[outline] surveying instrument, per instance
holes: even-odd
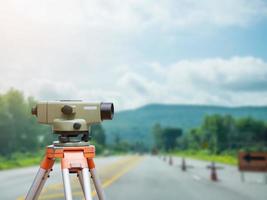
[[[112,103],[90,103],[79,101],[54,101],[52,102],[39,102],[32,110],[32,114],[36,116],[39,123],[52,125],[53,134],[58,134],[58,141],[54,141],[53,144],[46,147],[46,153],[35,178],[28,192],[25,200],[37,200],[48,177],[53,167],[56,158],[61,159],[61,167],[63,180],[65,199],[68,200],[72,200],[72,194],[70,180],[70,173],[76,173],[84,195],[85,200],[92,200],[90,181],[90,173],[94,184],[96,191],[99,200],[105,200],[104,192],[101,186],[101,182],[97,175],[93,158],[95,157],[95,147],[89,144],[89,137],[90,125],[97,124],[104,120],[110,120],[113,118],[114,108]]]

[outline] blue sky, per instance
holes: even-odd
[[[217,57],[225,58],[226,59],[235,56],[251,56],[261,58],[265,60],[267,59],[267,18],[244,27],[240,26],[212,27],[200,27],[196,29],[191,29],[186,31],[176,30],[170,33],[161,34],[155,30],[147,34],[141,35],[143,36],[134,41],[135,43],[128,45],[137,50],[142,50],[140,54],[144,55],[145,59],[155,60],[160,58],[161,62],[169,64],[176,61],[178,59],[195,59]]]
[[[157,57],[164,54],[164,52],[167,48],[171,52],[170,55],[166,55],[166,62],[173,62],[177,59],[190,59],[212,57],[219,57],[228,58],[234,55],[243,56],[253,56],[262,58],[266,60],[267,45],[267,27],[262,27],[263,25],[267,26],[267,24],[261,23],[257,26],[253,26],[249,28],[222,28],[218,30],[214,30],[214,32],[206,35],[200,35],[196,32],[197,33],[191,33],[187,36],[176,37],[178,38],[174,42],[170,44],[166,44],[166,47],[164,49],[158,48],[158,52],[156,51],[153,56]],[[165,46],[158,43],[158,47]]]
[[[207,104],[232,106],[251,105],[267,105],[267,0],[204,0],[200,1],[192,0],[146,0],[93,0],[89,1],[81,0],[49,0],[45,1],[37,0],[13,0],[0,2],[0,92],[4,92],[12,87],[22,90],[26,96],[32,95],[37,99],[48,100],[55,99],[78,98],[93,101],[114,101],[119,110],[134,108],[151,103]]]

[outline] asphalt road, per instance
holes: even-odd
[[[236,167],[224,165],[220,165],[223,169],[218,170],[219,182],[212,182],[210,179],[210,172],[206,167],[209,163],[201,161],[186,159],[187,165],[193,166],[185,172],[181,171],[180,166],[181,162],[181,158],[177,158],[173,159],[174,165],[170,166],[167,162],[157,157],[147,156],[128,156],[124,157],[112,157],[96,159],[97,168],[108,199],[113,200],[125,199],[130,200],[143,199],[160,200],[164,199],[173,200],[227,200],[267,200],[267,183],[265,183],[265,175],[258,173],[245,173],[245,182],[241,181],[239,172]],[[4,171],[0,172],[0,200],[18,199],[23,199],[23,196],[29,187],[38,167],[32,167],[21,169]],[[53,199],[55,200],[64,199],[59,166],[56,166],[54,171],[41,196],[40,199]],[[82,193],[78,184],[76,177],[72,177],[74,199],[82,199]]]
[[[212,182],[210,179],[210,172],[206,167],[209,163],[201,161],[187,160],[187,165],[191,165],[193,168],[188,169],[185,173],[180,170],[181,158],[174,158],[174,166],[169,166],[168,162],[164,162],[158,158],[152,157],[146,157],[143,162],[116,182],[116,184],[111,185],[106,191],[110,199],[125,199],[129,200],[140,199],[149,199],[158,200],[162,199],[175,200],[179,199],[186,200],[263,200],[267,200],[267,184],[264,183],[264,178],[263,174],[251,173],[245,173],[246,182],[242,183],[240,178],[240,174],[235,167],[224,165],[219,165],[225,168],[218,171],[218,176],[220,180],[217,182]]]

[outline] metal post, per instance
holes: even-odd
[[[65,169],[62,169],[62,174],[64,186],[65,199],[68,200],[72,200],[72,195],[70,182],[69,171],[66,167]]]
[[[87,168],[83,168],[82,171],[82,176],[83,174],[82,180],[83,178],[83,184],[84,192],[85,200],[92,200],[91,191],[90,180],[89,169]]]
[[[91,176],[93,180],[94,184],[98,197],[99,200],[106,200],[104,192],[102,188],[100,180],[98,176],[97,175],[96,170],[97,169],[93,168],[91,169],[90,170]]]
[[[44,185],[49,175],[50,171],[51,170],[42,169],[44,168],[39,168],[39,169],[31,186],[29,190],[25,199],[26,200],[37,200]]]
[[[245,182],[245,177],[244,172],[240,172],[241,177],[241,181],[244,182]]]

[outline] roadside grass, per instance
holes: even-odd
[[[13,154],[9,157],[8,158],[0,156],[0,170],[2,170],[16,168],[30,166],[38,164],[40,164],[40,162],[43,157],[43,152],[39,152],[37,153],[15,153]]]
[[[40,150],[39,152],[31,153],[26,153],[28,152],[22,153],[14,153],[8,157],[0,156],[0,170],[4,170],[9,169],[24,167],[36,165],[39,165],[44,156],[44,154],[45,152]],[[128,153],[120,151],[107,150],[99,148],[99,151],[97,148],[97,157],[103,157],[113,155],[115,155],[119,156],[120,155],[124,155],[128,154]],[[59,161],[58,159],[56,162]]]
[[[0,157],[0,170],[1,170],[24,167],[29,166],[35,165],[39,165],[42,159],[43,159],[44,154],[43,150],[38,152],[32,153],[15,153],[8,157],[8,158],[1,156]],[[212,161],[225,164],[233,165],[237,165],[237,158],[236,153],[232,152],[227,152],[223,154],[219,155],[212,154],[207,151],[193,151],[187,150],[189,151],[175,151],[167,154],[170,155],[195,159],[208,161]],[[98,156],[120,155],[125,155],[125,152],[115,151],[101,151],[103,152],[99,152]]]
[[[233,165],[237,165],[237,156],[233,153],[226,153],[219,155],[212,154],[206,151],[176,151],[172,153],[170,153],[170,155],[182,157],[186,157],[199,160],[212,161],[225,164]]]

